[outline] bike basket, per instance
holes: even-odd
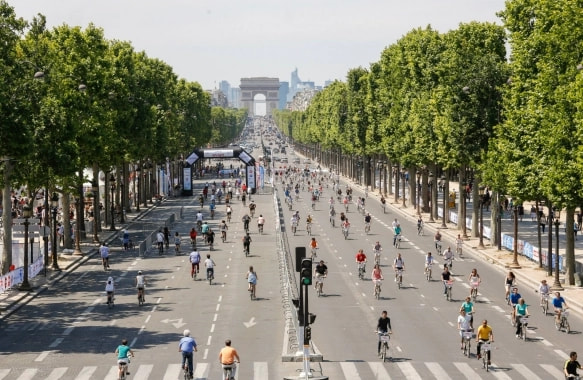
[[[479,284],[479,282],[472,282],[471,284],[472,288],[478,288]]]
[[[469,331],[465,331],[464,330],[463,335],[464,338],[469,340],[470,339],[473,337],[473,332]]]
[[[528,323],[528,317],[521,317],[520,320],[521,323],[524,324]]]
[[[447,286],[451,288],[453,283],[453,280],[450,280],[446,281]]]
[[[484,351],[490,351],[490,343],[483,343],[482,346],[481,350]]]
[[[562,317],[566,317],[565,318],[569,315],[569,311],[568,310],[564,310],[562,313]]]
[[[390,338],[389,335],[380,335],[380,338],[381,342],[389,342]]]

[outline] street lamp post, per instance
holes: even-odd
[[[28,248],[29,226],[29,219],[32,215],[32,207],[28,204],[23,205],[23,216],[25,220],[24,223],[25,230],[24,243],[24,265],[23,281],[18,289],[24,291],[29,291],[32,289],[29,282],[29,267]]]
[[[446,204],[448,196],[448,194],[446,194],[445,187],[445,185],[442,190],[443,196],[443,208],[442,223],[441,228],[447,228],[446,221],[447,216],[446,215]],[[445,184],[445,178],[446,177],[442,178]]]
[[[483,241],[483,207],[484,203],[483,201],[484,197],[485,189],[482,185],[481,187],[480,185],[479,190],[480,203],[479,201],[480,208],[479,231],[479,244],[478,248],[480,249],[484,249],[485,247]]]
[[[402,200],[403,200],[402,205],[405,209],[406,205],[406,191],[405,189],[406,183],[405,177],[406,179],[406,172],[405,168],[402,168],[401,170],[402,190],[403,194],[402,195]]]
[[[110,231],[115,231],[115,217],[114,213],[115,209],[114,199],[115,185],[115,177],[112,172],[110,176],[110,180],[111,186],[110,184],[111,192],[111,197],[110,201],[111,207],[110,206],[111,212],[111,222]]]
[[[554,271],[554,282],[551,288],[554,291],[560,291],[564,290],[560,282],[559,263],[559,233],[560,219],[559,221],[560,214],[560,210],[555,213],[554,227],[555,225],[555,251],[554,266],[555,264]]]
[[[98,190],[98,184],[94,182],[92,184],[92,188],[93,210],[93,242],[95,243],[99,243],[98,230],[98,222],[100,219],[98,215],[100,211],[98,205],[98,196],[97,198]]]
[[[513,253],[513,261],[510,265],[511,268],[520,268],[520,266],[517,259],[518,255],[518,208],[515,204],[512,211],[514,216],[513,220],[514,224],[514,232]]]
[[[52,269],[56,271],[60,271],[60,268],[58,264],[57,256],[58,246],[59,244],[57,234],[57,215],[59,202],[59,198],[57,193],[53,193],[51,200],[51,209],[53,220],[53,235],[52,258]],[[78,239],[78,230],[75,235]]]
[[[429,210],[429,221],[427,222],[434,223],[435,221],[433,215],[433,210],[435,199],[434,201],[433,193],[434,189],[432,188],[435,186],[434,181],[434,177],[432,173],[430,173],[428,177],[429,197],[430,201]]]
[[[420,217],[421,216],[420,203],[421,181],[420,183],[421,177],[421,172],[417,170],[416,175],[417,180],[416,187],[417,185],[416,191],[417,189],[416,193],[417,197],[416,196],[417,202],[417,213]]]
[[[124,201],[124,183],[122,179],[120,182],[120,194],[121,206],[120,223],[125,223],[124,212],[125,214]]]

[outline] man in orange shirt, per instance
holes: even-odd
[[[236,349],[231,347],[231,342],[228,338],[225,342],[225,347],[220,350],[219,356],[219,360],[221,364],[223,369],[228,368],[232,368],[231,376],[231,380],[235,379],[236,366],[234,362],[241,362]]]

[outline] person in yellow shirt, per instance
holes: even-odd
[[[481,357],[480,350],[482,344],[488,341],[494,342],[493,329],[487,324],[487,320],[483,320],[482,325],[478,328],[476,336],[476,342],[478,342],[477,347],[477,358],[480,359]],[[487,351],[488,359],[488,364],[491,364],[491,351]]]
[[[241,362],[236,349],[231,347],[231,340],[227,339],[225,342],[225,347],[220,350],[219,356],[219,360],[221,364],[223,369],[226,368],[232,368],[231,376],[231,380],[235,378],[235,374],[236,368],[235,362]]]

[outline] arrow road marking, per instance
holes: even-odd
[[[245,327],[248,328],[252,327],[257,324],[255,321],[255,317],[252,317],[249,322],[244,322]]]
[[[171,323],[173,324],[175,328],[180,328],[185,325],[187,324],[185,323],[183,323],[183,318],[179,318],[181,319],[167,319],[160,321],[163,323]]]

